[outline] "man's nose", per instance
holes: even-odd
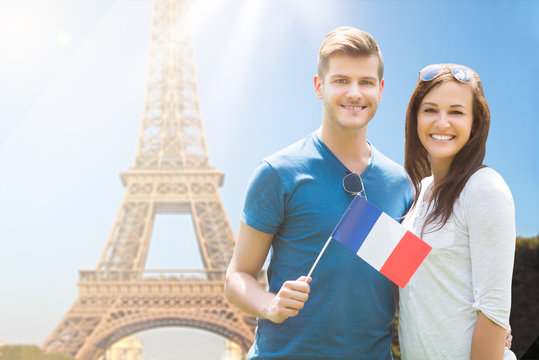
[[[351,83],[349,89],[348,87],[347,97],[351,98],[355,98],[362,97],[361,87],[356,83]]]

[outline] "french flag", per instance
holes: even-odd
[[[407,230],[399,223],[372,204],[360,196],[356,196],[351,203],[334,230],[331,237],[344,245],[385,276],[400,287],[404,288],[412,276],[431,250],[431,246]]]

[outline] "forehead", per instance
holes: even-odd
[[[330,55],[328,62],[326,76],[327,77],[338,75],[344,75],[352,77],[371,77],[378,78],[378,71],[379,61],[377,55],[361,56],[354,56],[341,53]]]
[[[459,105],[468,107],[472,107],[473,97],[472,87],[469,84],[456,81],[446,81],[436,86],[429,91],[423,99],[421,103],[428,103],[435,104],[439,106],[446,106]]]

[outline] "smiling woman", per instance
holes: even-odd
[[[413,205],[402,224],[432,246],[431,252],[405,288],[399,290],[399,337],[403,360],[414,359],[515,359],[514,355],[504,346],[511,304],[511,284],[515,245],[515,212],[511,191],[497,172],[483,164],[490,121],[490,114],[479,76],[469,68],[470,77],[460,78],[452,71],[461,65],[438,65],[438,72],[431,77],[420,78],[409,104],[406,119],[406,146],[405,165],[416,191]]]
[[[417,131],[419,138],[429,155],[429,161],[432,171],[437,176],[445,176],[455,155],[462,149],[469,140],[473,121],[472,98],[472,89],[467,85],[453,81],[439,85],[428,93],[422,100],[417,117]]]

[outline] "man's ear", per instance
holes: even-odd
[[[315,93],[317,97],[317,98],[321,99],[323,98],[322,95],[323,85],[321,80],[318,75],[314,75],[314,83]]]
[[[379,103],[382,99],[382,96],[385,83],[385,80],[382,78],[380,82],[380,86],[379,99]]]

